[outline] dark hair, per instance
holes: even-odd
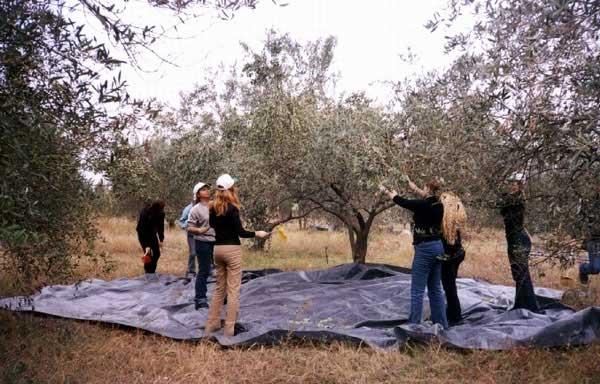
[[[426,186],[433,195],[438,196],[441,189],[441,184],[438,180],[434,179],[431,180],[425,184]]]
[[[151,204],[149,209],[154,213],[156,213],[163,212],[164,210],[165,205],[165,201],[161,199],[154,200]]]

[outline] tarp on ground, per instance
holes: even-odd
[[[458,279],[457,283],[465,320],[463,324],[445,330],[428,322],[418,325],[406,324],[410,307],[410,270],[391,266],[346,264],[323,270],[292,272],[278,272],[274,270],[246,272],[242,286],[240,315],[235,336],[227,338],[219,331],[214,336],[219,343],[226,346],[276,343],[291,337],[324,340],[347,340],[365,343],[376,348],[392,348],[400,346],[409,339],[424,341],[435,339],[448,346],[472,349],[508,349],[520,346],[544,347],[587,344],[600,340],[600,307],[593,307],[577,312],[559,303],[561,291],[537,287],[536,294],[546,310],[543,315],[524,310],[508,311],[512,304],[514,288],[466,278]],[[203,337],[207,309],[194,310],[194,280],[168,275],[160,275],[158,281],[148,282],[143,276],[106,281],[95,279],[83,281],[78,284],[47,286],[34,296],[0,299],[0,308],[16,311],[27,311],[69,318],[113,323],[141,329],[175,339],[197,339]],[[425,318],[429,318],[429,308],[425,298]],[[209,281],[209,294],[215,284]]]

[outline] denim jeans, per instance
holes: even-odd
[[[189,248],[188,262],[187,273],[195,273],[196,269],[195,261],[196,257],[196,249],[195,240],[193,236],[193,235],[188,232],[187,234],[188,250]]]
[[[414,246],[415,252],[412,266],[411,281],[411,309],[409,319],[409,323],[420,323],[422,319],[423,303],[423,299],[426,286],[427,288],[431,312],[431,320],[435,323],[439,324],[447,329],[448,325],[445,310],[445,302],[441,284],[441,263],[438,259],[444,252],[442,242],[439,240],[419,243]]]
[[[529,236],[525,230],[514,235],[507,239],[508,247],[508,255],[512,276],[516,286],[515,297],[513,309],[523,308],[535,312],[540,310],[535,296],[534,289],[529,270],[529,256],[531,249],[531,241]]]
[[[581,273],[587,275],[592,274],[596,274],[600,273],[600,240],[589,240],[587,243],[587,249],[588,253],[589,261],[588,263],[581,263],[580,268]]]
[[[213,254],[214,244],[213,242],[206,242],[198,240],[195,240],[195,254],[198,260],[198,271],[195,282],[195,301],[198,302],[207,300],[207,280],[211,271]]]

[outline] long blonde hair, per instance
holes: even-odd
[[[218,217],[219,216],[223,216],[227,210],[229,204],[233,205],[239,210],[241,206],[237,193],[235,186],[231,188],[227,190],[217,190],[215,195],[215,199],[212,205]]]
[[[445,192],[441,194],[440,199],[443,205],[443,209],[442,230],[444,238],[448,244],[453,245],[455,244],[457,237],[457,231],[460,230],[462,235],[466,227],[467,217],[466,211],[462,202],[458,196],[451,192]]]

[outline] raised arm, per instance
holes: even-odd
[[[427,193],[422,189],[420,188],[406,176],[407,182],[408,180],[408,185],[411,190],[420,197],[422,198],[426,198],[427,197]]]
[[[385,186],[381,185],[380,187],[380,191],[387,195],[389,199],[398,205],[414,212],[427,204],[426,200],[418,199],[407,199],[398,195],[398,193],[394,190],[388,190]]]

